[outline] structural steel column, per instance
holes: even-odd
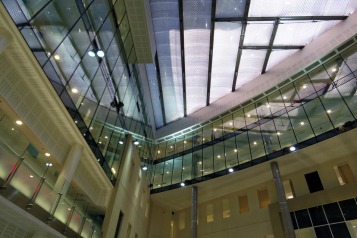
[[[193,186],[192,189],[192,196],[191,213],[191,238],[197,238],[197,186]]]
[[[55,185],[55,189],[59,192],[64,196],[65,196],[68,190],[69,186],[70,183],[73,178],[73,176],[77,167],[79,161],[81,157],[83,149],[83,146],[78,144],[74,144],[71,148],[69,153],[64,164],[62,171],[61,171],[59,176]]]
[[[274,180],[278,196],[279,203],[281,210],[281,214],[284,228],[285,232],[286,238],[296,238],[292,221],[286,198],[284,189],[279,170],[278,163],[274,161],[275,162],[271,162],[271,167]]]
[[[4,51],[13,40],[12,34],[5,28],[4,27],[0,27],[0,54]]]

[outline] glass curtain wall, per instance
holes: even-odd
[[[158,192],[179,187],[181,182],[189,181],[193,183],[209,179],[252,166],[277,157],[289,152],[289,147],[293,146],[300,149],[336,135],[343,132],[346,127],[353,127],[357,114],[357,45],[354,46],[315,69],[283,88],[227,117],[194,132],[188,137],[180,138],[159,144],[157,157],[155,163],[155,179],[152,187]],[[182,151],[182,141],[188,147]]]
[[[68,223],[68,227],[85,238],[90,238],[96,222],[95,218],[98,216],[96,213],[74,188],[71,186],[65,197],[61,195],[61,191],[65,184],[56,185],[59,173],[46,156],[37,149],[18,128],[18,125],[5,115],[4,115],[0,108],[0,182],[3,187],[6,183],[28,198],[28,204],[23,204],[23,208],[28,207],[30,203],[35,203],[46,211],[64,224]],[[97,233],[101,231],[101,224],[97,224]],[[13,172],[14,174],[11,180],[8,179]],[[24,159],[19,165],[20,158]],[[18,166],[17,170],[13,169]],[[70,216],[71,212],[74,215]]]
[[[7,0],[1,0],[45,73],[82,134],[85,138],[112,183],[115,179],[122,151],[126,133],[130,133],[141,143],[137,148],[142,159],[152,160],[153,133],[147,115],[147,108],[143,95],[143,89],[124,1],[100,0],[41,0],[37,1]],[[124,104],[121,108],[119,102]]]

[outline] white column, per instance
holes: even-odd
[[[59,176],[55,185],[55,189],[59,192],[60,190],[64,197],[68,191],[69,185],[77,168],[78,163],[81,157],[83,149],[83,146],[78,144],[74,144],[71,148],[71,149],[67,157],[62,170]]]
[[[0,28],[0,54],[6,49],[13,40],[12,34],[5,28],[1,27]]]

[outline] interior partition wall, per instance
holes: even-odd
[[[189,135],[185,135],[183,139],[178,139],[159,144],[155,163],[152,193],[159,192],[181,187],[182,181],[186,185],[197,183],[250,167],[319,142],[356,127],[357,105],[357,47],[356,43],[342,53],[328,60],[321,65],[302,75],[293,82],[233,114],[223,119],[207,125]]]
[[[143,88],[137,62],[136,55],[124,1],[100,0],[41,0],[37,1],[1,0],[37,60],[83,136],[86,140],[110,180],[115,181],[117,168],[122,152],[126,133],[133,133],[133,139],[139,141],[137,148],[142,159],[152,160],[153,131],[147,117],[148,111],[146,103],[143,99]],[[120,107],[118,102],[122,102],[124,106]],[[152,163],[147,163],[150,167]]]

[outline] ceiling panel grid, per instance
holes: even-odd
[[[193,0],[183,0],[184,21],[184,35],[186,79],[187,110],[188,115],[206,106],[208,73],[209,61],[210,33],[211,25],[211,20],[212,0],[203,0],[199,1]]]
[[[180,31],[179,10],[178,0],[172,0],[168,1],[164,0],[151,0],[150,3],[154,28],[158,56],[160,68],[160,72],[162,87],[163,98],[165,103],[165,117],[167,122],[176,120],[184,116],[183,93],[182,73],[181,56]]]

